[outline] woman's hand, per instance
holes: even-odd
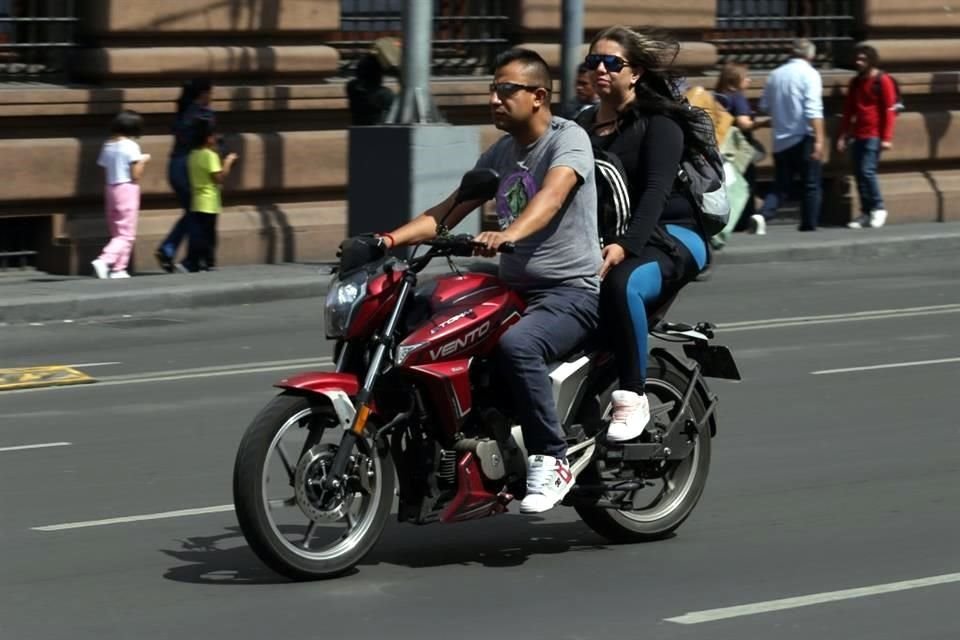
[[[602,251],[603,263],[598,274],[602,280],[611,269],[622,262],[626,256],[625,251],[621,245],[613,243],[604,247]]]

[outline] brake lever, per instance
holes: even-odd
[[[459,277],[464,276],[453,260],[451,255],[447,255],[447,261],[448,265],[453,272]]]

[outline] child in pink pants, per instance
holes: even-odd
[[[143,119],[137,112],[124,110],[116,116],[111,127],[111,138],[104,144],[98,160],[98,165],[104,168],[106,181],[105,208],[111,239],[98,258],[91,263],[97,278],[130,278],[127,268],[135,239],[140,203],[140,189],[139,182],[151,155],[142,153],[139,144],[133,140],[142,134]]]

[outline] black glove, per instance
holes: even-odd
[[[337,256],[340,260],[340,273],[347,273],[384,257],[387,249],[384,239],[370,234],[366,234],[346,239],[340,244]]]

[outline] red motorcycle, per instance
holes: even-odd
[[[450,257],[473,255],[478,245],[469,236],[442,234],[430,242],[427,254],[405,260],[384,257],[336,275],[326,298],[326,336],[337,339],[336,372],[310,372],[284,379],[276,385],[284,390],[260,412],[244,434],[235,462],[233,486],[235,510],[244,536],[257,556],[275,571],[294,579],[316,579],[340,575],[358,564],[378,541],[397,499],[397,520],[417,524],[460,522],[504,512],[525,492],[526,454],[520,428],[514,421],[509,392],[496,377],[490,358],[498,340],[525,310],[522,299],[491,274],[459,272]],[[691,326],[659,322],[670,302],[651,315],[652,335],[683,344],[685,358],[659,347],[651,352],[646,388],[651,403],[652,423],[637,442],[606,444],[604,434],[610,418],[610,397],[617,381],[612,357],[602,344],[588,345],[551,367],[553,393],[569,445],[568,458],[577,481],[565,500],[591,528],[615,543],[660,539],[676,529],[691,513],[704,490],[716,426],[717,398],[708,388],[703,376],[740,379],[729,349],[711,344],[712,324]],[[488,169],[466,173],[459,188],[459,202],[481,201],[493,197],[499,177]],[[453,273],[418,285],[418,274],[435,258],[448,258]]]

